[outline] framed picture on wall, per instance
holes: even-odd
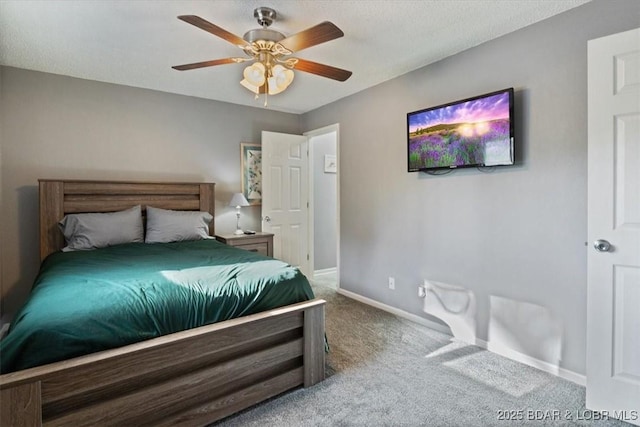
[[[324,158],[324,172],[327,173],[337,173],[337,160],[336,155],[325,155]]]
[[[262,193],[262,158],[261,147],[259,144],[247,143],[241,143],[241,186],[242,192],[251,205],[261,205]]]

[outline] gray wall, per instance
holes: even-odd
[[[416,287],[426,278],[467,287],[477,298],[477,338],[491,342],[490,320],[505,319],[504,301],[514,306],[513,316],[525,315],[516,308],[533,304],[546,310],[561,332],[560,366],[578,373],[585,373],[587,176],[587,40],[640,26],[640,7],[637,0],[598,0],[479,46],[303,115],[303,131],[340,123],[341,199],[340,287],[425,318]],[[516,89],[516,110],[517,166],[484,173],[471,168],[440,177],[406,172],[406,113],[511,86]],[[533,317],[502,326],[521,342],[534,335],[520,327],[538,321]],[[544,338],[544,331],[536,341],[522,342],[517,351],[540,358],[534,349]],[[388,290],[387,276],[396,277],[396,291]]]
[[[140,180],[208,181],[216,183],[216,232],[230,232],[235,229],[235,210],[226,206],[232,193],[240,191],[240,142],[259,142],[261,130],[300,133],[300,116],[201,99],[12,68],[2,67],[0,114],[3,126],[1,131],[2,233],[2,297],[3,313],[10,315],[28,294],[39,265],[37,179],[42,178]],[[260,207],[243,208],[243,224],[245,228],[260,229]]]
[[[336,131],[310,138],[310,145],[313,155],[314,213],[314,270],[322,270],[337,267],[337,261],[337,174],[324,172],[324,155],[336,155],[337,143]]]
[[[299,117],[288,114],[127,87],[0,67],[0,132],[2,216],[2,304],[11,313],[27,294],[38,267],[37,216],[37,178],[204,180],[217,182],[218,231],[231,231],[235,226],[233,209],[225,207],[230,194],[240,189],[239,142],[258,141],[261,130],[299,133],[340,122],[341,198],[341,287],[424,317],[415,287],[425,278],[465,286],[477,296],[477,336],[491,342],[492,318],[509,322],[508,312],[491,313],[504,305],[542,307],[562,330],[561,366],[580,373],[585,371],[586,280],[586,180],[587,173],[586,40],[640,26],[640,9],[636,0],[598,0],[467,51]],[[488,173],[465,169],[440,178],[406,172],[406,112],[511,86],[516,87],[516,131],[519,165]],[[246,228],[259,228],[258,207],[242,210]],[[513,336],[525,341],[524,324],[537,322],[535,316],[514,322]],[[537,357],[533,342],[522,342],[521,352]],[[396,291],[387,288],[387,276],[396,277]]]

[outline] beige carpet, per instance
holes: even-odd
[[[510,426],[514,425],[555,426],[577,425],[584,426],[608,426],[627,425],[618,421],[593,420],[594,414],[585,410],[585,388],[477,347],[453,342],[449,336],[339,295],[334,290],[315,281],[314,289],[318,297],[326,299],[326,330],[331,349],[327,358],[328,379],[311,388],[294,390],[216,423],[216,426],[456,426]]]

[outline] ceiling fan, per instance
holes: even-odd
[[[343,32],[333,23],[326,21],[288,37],[268,27],[276,20],[276,11],[267,7],[259,7],[254,10],[254,16],[261,28],[250,30],[241,38],[195,15],[186,15],[178,16],[179,19],[219,37],[235,45],[244,51],[247,57],[234,57],[181,65],[171,68],[181,71],[226,64],[249,62],[254,62],[245,68],[241,85],[258,95],[263,94],[274,95],[283,91],[290,85],[294,77],[293,69],[340,81],[346,81],[353,72],[330,66],[290,56],[302,50],[344,36]]]

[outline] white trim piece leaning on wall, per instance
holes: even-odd
[[[582,386],[586,386],[586,376],[554,365],[536,358],[521,353],[515,350],[501,346],[493,345],[489,342],[476,338],[475,343],[468,343],[471,345],[475,345],[491,352],[524,364],[565,379]],[[344,296],[393,314],[397,316],[417,323],[448,335],[453,336],[449,327],[379,302],[344,289],[338,288],[336,292]]]

